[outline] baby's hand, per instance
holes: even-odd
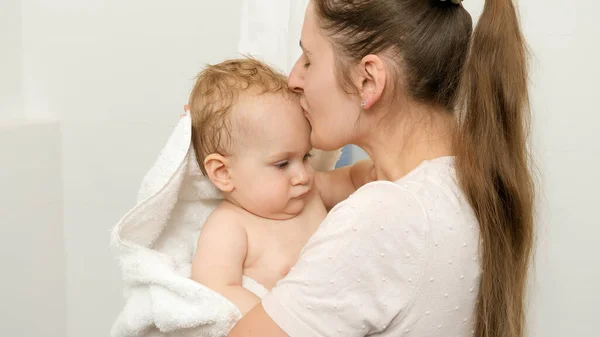
[[[376,175],[373,163],[371,159],[365,159],[355,163],[350,170],[350,174],[353,185],[357,189],[368,183],[376,180]]]
[[[346,199],[359,188],[367,183],[375,180],[375,174],[373,164],[369,158],[356,163],[351,166],[346,166],[332,171],[316,173],[315,183],[325,207],[329,210],[338,203]]]

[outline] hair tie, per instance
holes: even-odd
[[[450,2],[452,2],[454,4],[458,5],[462,3],[462,0],[450,0]],[[440,1],[444,2],[448,0],[440,0]]]

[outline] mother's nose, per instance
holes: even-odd
[[[303,92],[304,69],[301,64],[301,59],[298,59],[293,68],[288,78],[288,88],[294,92],[299,93]]]

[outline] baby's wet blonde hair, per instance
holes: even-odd
[[[214,153],[225,155],[230,155],[233,141],[231,135],[234,124],[230,114],[237,103],[242,93],[250,93],[254,95],[273,94],[282,94],[291,97],[296,96],[288,89],[286,76],[264,63],[253,58],[245,58],[228,60],[218,64],[208,66],[199,73],[189,99],[189,108],[192,121],[192,139],[199,165],[204,175],[207,175],[203,161],[208,155]],[[244,126],[240,126],[240,131]]]

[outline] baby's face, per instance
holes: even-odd
[[[301,212],[313,187],[314,172],[309,162],[309,153],[312,148],[310,141],[310,127],[297,100],[289,99],[279,93],[242,98],[237,106],[236,117],[242,118],[237,125],[244,126],[244,131],[237,133],[241,137],[235,140],[235,155],[231,157],[230,171],[235,188],[231,195],[234,200],[251,213],[265,218],[282,220],[292,218]]]

